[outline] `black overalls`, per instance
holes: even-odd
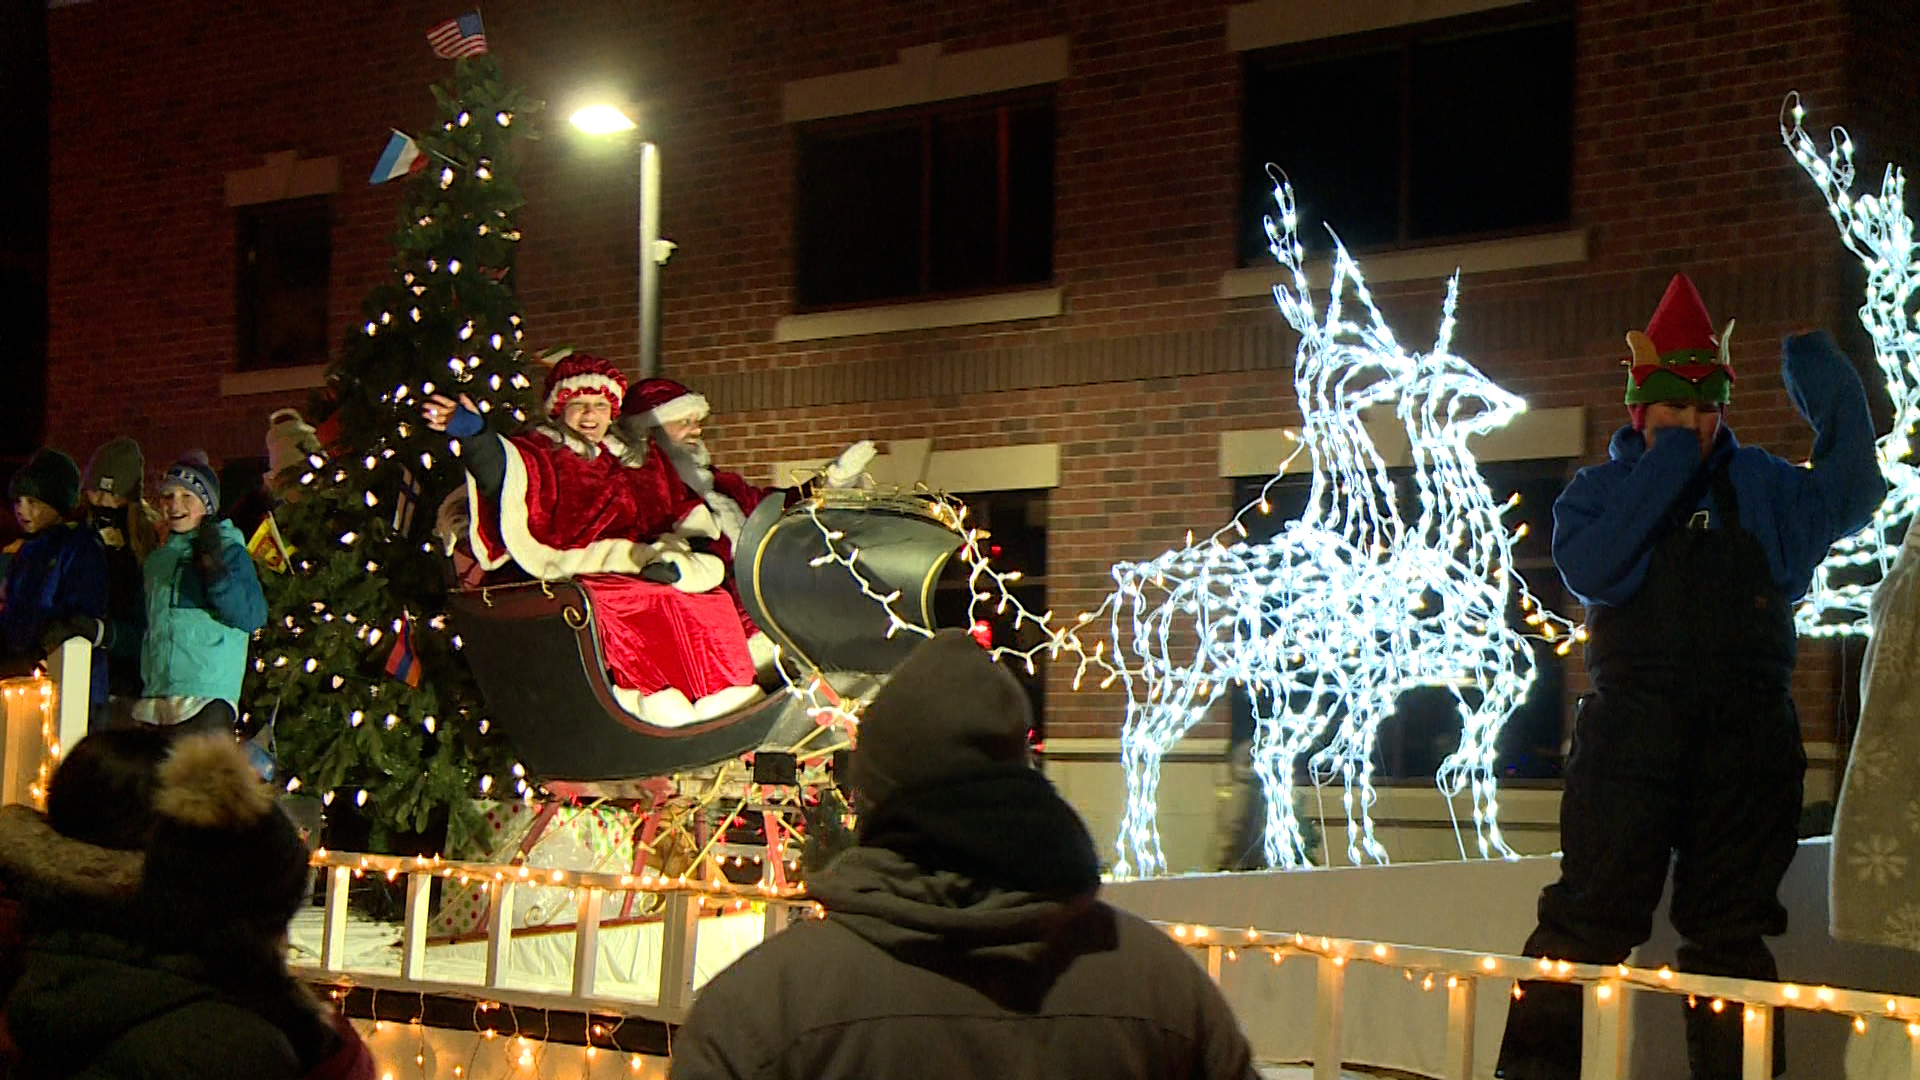
[[[1721,467],[1710,478],[1717,528],[1708,528],[1705,511],[1674,519],[1655,545],[1645,583],[1625,605],[1589,609],[1587,663],[1596,688],[1577,716],[1561,808],[1562,877],[1543,891],[1525,955],[1591,963],[1617,964],[1646,939],[1671,866],[1673,886],[1669,915],[1681,939],[1675,966],[1682,971],[1772,980],[1777,969],[1762,937],[1785,932],[1787,915],[1776,894],[1795,853],[1806,760],[1789,685],[1797,650],[1792,612],[1755,537],[1740,526],[1734,486]],[[1581,991],[1571,984],[1528,981],[1510,1011],[1498,1068],[1510,1080],[1577,1078],[1581,1036]],[[1695,1080],[1740,1077],[1741,1008],[1712,1013],[1703,1000],[1686,1017],[1689,1056]],[[1775,1024],[1776,1072],[1784,1066],[1782,1028]]]

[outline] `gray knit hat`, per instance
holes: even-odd
[[[867,808],[878,807],[896,794],[924,784],[971,773],[995,764],[1028,762],[1032,711],[1027,691],[971,637],[961,630],[942,630],[908,656],[861,715],[856,748],[851,757],[851,784]]]
[[[86,467],[82,491],[99,491],[107,494],[131,499],[136,497],[144,487],[145,469],[144,456],[137,442],[128,437],[117,437],[103,444],[94,452]]]

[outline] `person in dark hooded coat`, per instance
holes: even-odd
[[[19,979],[7,1001],[7,1021],[17,1052],[10,1080],[301,1080],[373,1080],[374,1064],[363,1043],[341,1017],[319,1003],[287,971],[282,950],[287,922],[310,895],[307,847],[235,742],[223,736],[171,739],[161,732],[136,729],[101,733],[89,739],[154,739],[167,755],[154,774],[147,834],[132,851],[100,848],[57,833],[66,826],[56,804],[60,782],[82,754],[83,740],[54,779],[52,824],[22,806],[0,810],[0,862],[26,880],[27,940]],[[70,881],[77,873],[100,878],[92,883]]]
[[[1254,1078],[1249,1046],[1222,995],[1191,957],[1153,925],[1098,900],[1099,868],[1085,824],[1029,760],[1030,707],[1024,689],[964,632],[944,630],[912,654],[864,712],[850,780],[860,809],[857,843],[807,882],[826,917],[799,923],[754,949],[706,985],[672,1047],[672,1080],[731,1078],[833,1080],[904,1078]]]

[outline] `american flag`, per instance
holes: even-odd
[[[435,55],[441,58],[452,59],[482,54],[488,51],[480,15],[476,12],[462,15],[439,24],[428,31],[427,38]]]

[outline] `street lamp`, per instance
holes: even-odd
[[[642,140],[640,147],[638,266],[639,370],[641,378],[651,377],[658,372],[659,335],[659,269],[671,253],[673,245],[659,238],[660,206],[659,200],[660,168],[658,147],[650,141]],[[622,110],[611,104],[593,104],[580,109],[571,116],[570,122],[583,133],[596,136],[613,135],[635,130],[638,124]]]

